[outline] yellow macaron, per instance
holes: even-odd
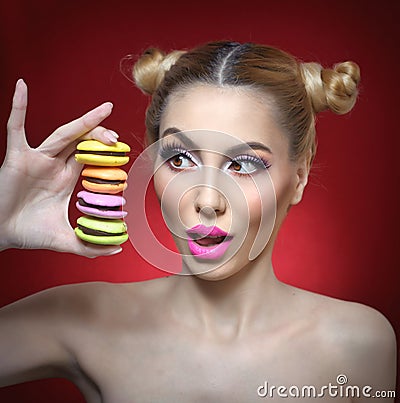
[[[77,146],[77,151],[75,154],[75,160],[80,163],[89,165],[102,166],[121,166],[129,162],[129,156],[126,154],[130,151],[130,147],[126,144],[122,142],[117,142],[113,145],[107,145],[95,140],[87,140],[80,142]]]

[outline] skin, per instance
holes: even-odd
[[[89,402],[165,402],[188,401],[249,402],[258,401],[257,388],[265,383],[276,386],[313,385],[317,388],[336,383],[336,376],[346,374],[350,385],[370,385],[376,390],[394,390],[395,376],[395,338],[391,326],[383,316],[371,308],[311,293],[281,283],[274,275],[271,258],[275,236],[290,207],[299,202],[307,182],[308,166],[306,160],[294,162],[289,160],[287,139],[275,122],[270,107],[253,93],[235,89],[198,86],[171,98],[161,120],[161,132],[170,127],[186,130],[205,128],[232,134],[245,141],[256,140],[268,145],[273,152],[269,172],[275,187],[277,202],[277,217],[273,234],[262,253],[254,260],[248,261],[248,252],[260,218],[257,198],[250,185],[237,181],[249,191],[248,200],[251,212],[249,229],[242,249],[232,258],[213,271],[199,276],[171,276],[141,283],[125,284],[92,283],[57,287],[26,298],[0,310],[0,384],[5,385],[46,377],[63,376],[76,383]],[[202,186],[186,193],[179,205],[179,211],[185,224],[196,225],[211,208],[216,214],[218,227],[227,230],[233,212],[225,198],[214,188]],[[163,166],[155,175],[155,188],[160,197],[174,173]],[[25,90],[17,87],[11,124],[23,128],[23,119],[19,114],[19,97]],[[201,158],[203,163],[221,169],[222,159],[215,154],[203,152]],[[97,137],[103,130],[93,126],[84,133],[66,136],[72,145],[80,135]],[[311,398],[302,401],[337,401],[327,396],[319,399]],[[186,254],[186,244],[177,241],[177,247]],[[355,399],[345,398],[340,401],[371,401],[367,398]],[[275,393],[273,401],[288,401]],[[169,200],[167,206],[176,207],[176,200]],[[388,402],[394,399],[373,399]]]
[[[32,249],[42,248],[60,251],[68,251],[76,254],[93,257],[115,253],[121,249],[115,247],[104,249],[80,242],[74,234],[67,218],[67,211],[70,197],[82,169],[82,165],[75,163],[73,154],[79,141],[86,139],[96,139],[110,145],[117,141],[118,134],[97,125],[111,113],[113,105],[108,102],[94,109],[83,116],[59,128],[36,149],[31,148],[27,143],[24,126],[27,104],[27,87],[23,81],[19,80],[16,85],[12,109],[8,123],[7,150],[0,172],[0,191],[9,194],[0,200],[0,226],[2,237],[0,241],[0,250],[10,247]],[[36,229],[36,233],[32,236],[32,227]],[[18,188],[25,189],[24,193],[19,192]]]

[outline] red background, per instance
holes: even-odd
[[[236,4],[231,1],[171,2],[94,2],[88,1],[72,2],[34,1],[0,2],[0,54],[1,60],[0,89],[0,153],[3,158],[6,144],[5,128],[15,81],[22,76],[29,86],[28,138],[31,146],[36,146],[58,126],[80,115],[103,101],[112,101],[115,109],[104,125],[118,131],[121,139],[139,150],[144,131],[144,113],[148,100],[120,73],[120,61],[128,54],[139,55],[146,47],[155,45],[167,50],[191,47],[210,40],[227,39],[258,42],[277,46],[307,61],[317,61],[328,66],[340,61],[353,60],[361,65],[362,79],[360,98],[353,112],[341,117],[326,112],[318,118],[319,147],[311,180],[302,203],[292,210],[278,238],[274,259],[277,276],[284,281],[316,292],[369,305],[384,313],[398,332],[400,328],[398,289],[400,279],[398,257],[398,218],[399,150],[397,85],[399,29],[399,2],[337,1],[328,3],[323,1],[248,1]],[[90,260],[82,257],[45,251],[8,250],[0,254],[0,304],[4,305],[27,295],[55,285],[96,280],[124,282],[154,278],[165,274],[142,261],[128,242],[122,254],[113,257]],[[83,398],[74,386],[63,380],[45,380],[0,389],[0,402],[82,402]],[[78,215],[71,207],[71,220]],[[159,219],[155,204],[152,213]]]

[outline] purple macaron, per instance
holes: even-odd
[[[122,206],[124,206],[126,202],[125,198],[121,196],[116,195],[104,194],[93,193],[86,191],[80,191],[77,195],[78,199],[76,206],[78,210],[85,214],[97,217],[108,218],[112,219],[119,218],[124,218],[128,213],[122,210]]]

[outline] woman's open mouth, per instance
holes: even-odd
[[[233,237],[227,235],[229,234],[217,227],[207,227],[201,224],[193,227],[187,230],[188,237],[188,245],[191,253],[196,257],[202,259],[217,259],[223,256],[223,255],[231,243]]]

